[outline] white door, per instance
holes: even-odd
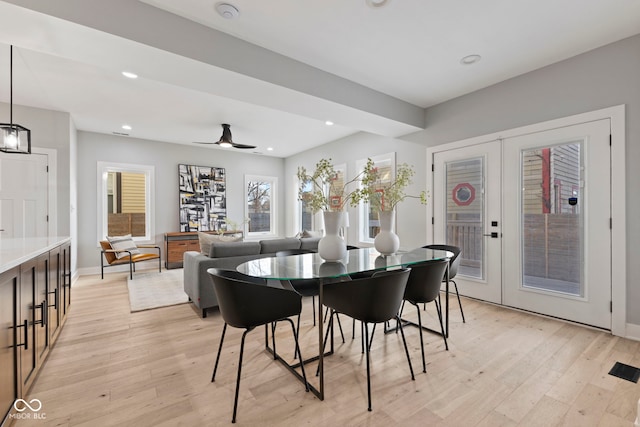
[[[47,170],[48,156],[43,154],[33,154],[29,155],[0,153],[0,231],[0,237],[12,238],[27,237],[46,237],[48,233],[47,213],[48,209],[48,181]]]
[[[610,123],[608,119],[505,139],[503,143],[504,175],[503,264],[504,304],[515,307],[607,329],[611,329],[611,278],[610,189]]]
[[[496,303],[501,303],[501,189],[501,148],[499,140],[476,145],[434,153],[434,187],[433,191],[434,227],[434,243],[440,244],[444,243],[461,247],[461,263],[455,280],[461,294]]]

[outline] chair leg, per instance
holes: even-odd
[[[455,281],[451,280],[449,281],[452,282],[453,282],[457,297],[458,302],[462,317],[463,323],[466,323],[463,310],[462,308],[460,296],[458,290],[457,284]]]
[[[396,316],[397,320],[399,324],[399,327],[401,334],[409,366],[412,380],[415,380],[414,372],[413,370],[411,361],[407,345],[402,325],[398,316]]]
[[[131,255],[130,258],[129,262],[130,272],[130,279],[132,280],[133,278],[134,264],[131,260]]]
[[[316,326],[316,311],[315,300],[315,296],[312,295],[312,301],[313,319],[313,326]]]
[[[438,301],[433,300],[436,305],[437,312],[441,328],[442,336],[444,340],[446,350],[448,351],[448,345],[446,335],[444,329],[442,315],[441,306],[438,302]]]
[[[300,323],[300,319],[301,315],[299,314],[298,313],[297,320],[297,326],[295,331],[293,332],[296,334],[295,337],[296,341],[297,341],[299,337]],[[294,359],[296,359],[297,358],[299,354],[297,348],[294,352]]]
[[[341,334],[342,342],[345,343],[345,340],[343,331],[339,317],[338,313],[335,313],[335,314],[340,332]],[[327,316],[329,312],[329,307],[327,307],[325,311],[324,318],[324,322],[326,322]]]
[[[372,411],[371,396],[370,372],[370,363],[369,346],[367,345],[365,349],[366,355],[366,360],[367,382],[368,405],[368,411]],[[368,326],[365,322],[361,322],[364,324],[364,330],[365,340],[368,344],[369,341],[368,334]]]
[[[420,343],[422,360],[423,368],[423,372],[426,373],[426,364],[424,350],[423,333],[422,329],[421,316],[420,311],[418,306],[416,305],[418,317],[418,321],[420,338]]]
[[[272,322],[271,325],[272,344],[273,348],[273,356],[274,360],[277,360],[277,356],[275,336],[275,331],[277,322]]]
[[[217,355],[213,372],[211,382],[214,382],[217,370],[222,348],[225,335],[227,326],[226,322],[223,327],[223,329],[221,337]]]
[[[238,404],[239,390],[241,375],[242,363],[243,355],[245,340],[247,334],[252,329],[246,329],[242,336],[239,356],[238,369],[236,387],[235,395],[233,412],[232,419],[232,423],[236,423],[237,406]]]

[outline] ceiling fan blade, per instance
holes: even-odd
[[[253,149],[257,147],[255,146],[242,144],[232,143],[232,144],[234,148],[243,149]]]
[[[203,142],[195,141],[191,143],[199,144],[203,144],[208,145],[212,144],[216,144],[219,142]]]

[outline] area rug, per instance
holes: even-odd
[[[188,302],[188,298],[183,289],[183,269],[168,270],[149,272],[142,272],[134,273],[133,279],[128,278],[128,287],[131,312],[139,311],[180,304]]]

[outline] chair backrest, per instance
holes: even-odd
[[[102,240],[104,241],[100,241],[101,248],[105,251],[104,253],[105,259],[108,264],[110,264],[117,260],[117,258],[114,252],[106,252],[107,250],[111,250],[112,248],[111,244],[106,240]]]
[[[301,296],[294,291],[266,286],[264,279],[250,277],[234,271],[214,269],[212,268],[207,270],[212,279],[213,284],[221,314],[225,322],[233,327],[250,329],[254,327],[299,314],[302,307]]]
[[[449,279],[453,279],[457,274],[458,268],[460,264],[461,258],[459,255],[461,254],[461,249],[457,246],[441,244],[433,244],[429,245],[423,246],[423,248],[438,250],[444,250],[454,253],[453,257],[450,261]]]
[[[429,261],[410,265],[411,270],[404,294],[404,299],[413,303],[426,303],[431,302],[438,298],[439,293],[442,281],[446,271],[447,265],[447,260],[439,260],[437,261]]]
[[[394,318],[398,312],[403,298],[407,281],[410,273],[410,269],[405,268],[394,270],[377,272],[368,277],[325,285],[323,291],[325,305],[358,320],[370,323],[380,323]]]
[[[311,253],[316,253],[312,250],[306,249],[293,249],[289,250],[284,250],[278,251],[275,253],[276,257],[281,257],[293,255],[297,255]]]

